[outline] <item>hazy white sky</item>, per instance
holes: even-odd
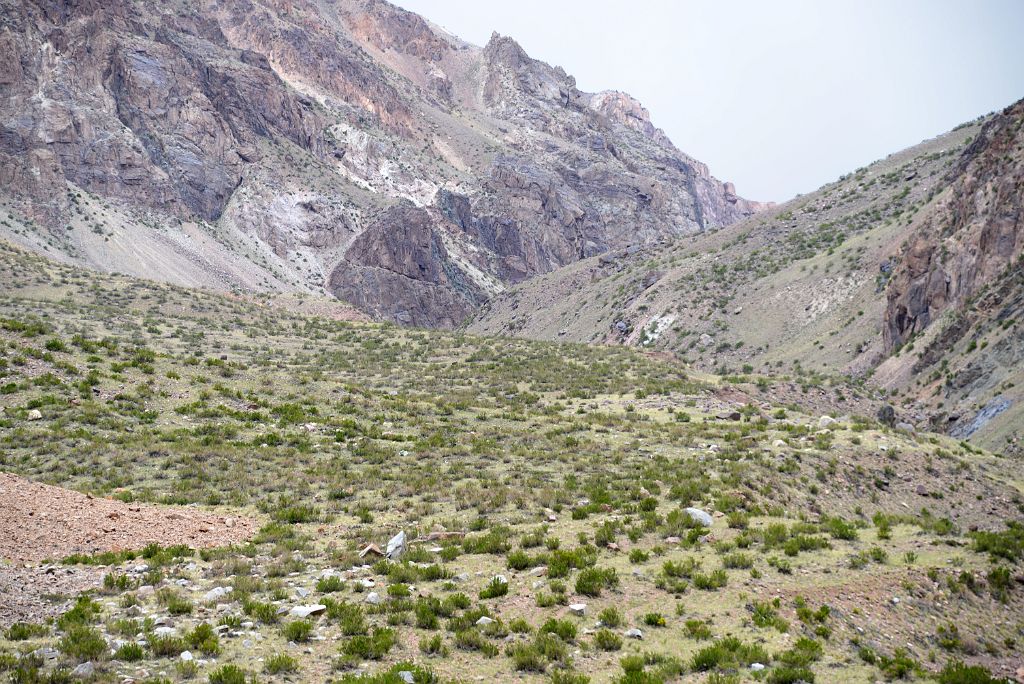
[[[680,149],[708,164],[716,178],[735,182],[740,195],[756,200],[782,200],[810,191],[858,167],[1024,97],[1024,0],[727,0],[634,0],[627,2],[587,0],[393,0],[471,42],[484,45],[493,30],[513,37],[534,57],[565,68],[585,91],[618,89],[637,97]]]

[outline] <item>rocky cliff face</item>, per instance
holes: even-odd
[[[141,0],[0,0],[0,191],[26,220],[30,230],[2,230],[7,239],[100,268],[181,280],[180,262],[219,264],[215,281],[221,287],[328,291],[380,317],[418,325],[457,325],[471,310],[504,287],[604,251],[652,243],[733,222],[760,209],[673,146],[639,103],[623,93],[583,93],[565,71],[530,58],[511,38],[496,35],[482,48],[466,44],[383,0],[213,0],[148,3]]]
[[[1010,268],[1020,268],[1018,260],[1024,249],[1024,103],[1023,99],[992,118],[964,153],[960,161],[948,174],[949,187],[943,200],[929,215],[902,252],[888,288],[884,331],[887,348],[892,349],[924,330],[947,309],[963,307],[983,286],[994,282]]]

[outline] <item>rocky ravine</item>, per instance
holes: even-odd
[[[948,432],[1009,453],[1024,452],[1024,350],[1024,289],[1022,207],[1024,192],[1024,103],[1020,103],[857,170],[811,193],[722,229],[638,250],[616,250],[532,279],[490,300],[469,325],[470,332],[634,345],[671,352],[700,368],[752,372],[847,376],[898,398],[902,417],[920,429]]]
[[[593,255],[729,224],[759,209],[672,145],[639,103],[621,92],[583,93],[563,70],[532,59],[511,38],[495,35],[484,48],[469,45],[385,1],[361,0],[321,3],[310,0],[173,0],[156,6],[138,1],[0,0],[0,178],[11,214],[0,227],[4,237],[56,257],[104,269],[221,289],[326,291],[355,303],[376,317],[417,325],[452,326],[505,286]]]

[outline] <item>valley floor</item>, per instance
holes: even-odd
[[[0,245],[0,455],[4,529],[0,547],[0,675],[15,681],[263,681],[870,682],[881,680],[984,682],[993,677],[1019,677],[1024,635],[1020,462],[944,436],[895,430],[874,418],[878,403],[862,388],[781,375],[696,376],[674,361],[626,348],[547,343],[397,328],[286,311],[216,294],[77,270]],[[391,560],[363,550],[371,543],[382,549],[402,530],[408,541]]]

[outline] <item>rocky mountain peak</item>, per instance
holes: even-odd
[[[382,318],[420,325],[452,326],[504,287],[605,251],[723,226],[758,210],[672,145],[637,101],[621,93],[584,94],[564,70],[531,58],[514,39],[496,33],[482,49],[464,43],[384,0],[205,0],[200,4],[171,0],[157,8],[141,0],[95,3],[66,0],[0,0],[0,190],[25,218],[39,221],[30,232],[2,231],[22,245],[101,268],[223,288],[292,289],[336,294]]]
[[[626,93],[618,91],[603,91],[592,96],[589,101],[589,107],[608,119],[637,131],[661,144],[667,145],[671,144],[664,132],[652,124],[648,110],[637,100]]]

